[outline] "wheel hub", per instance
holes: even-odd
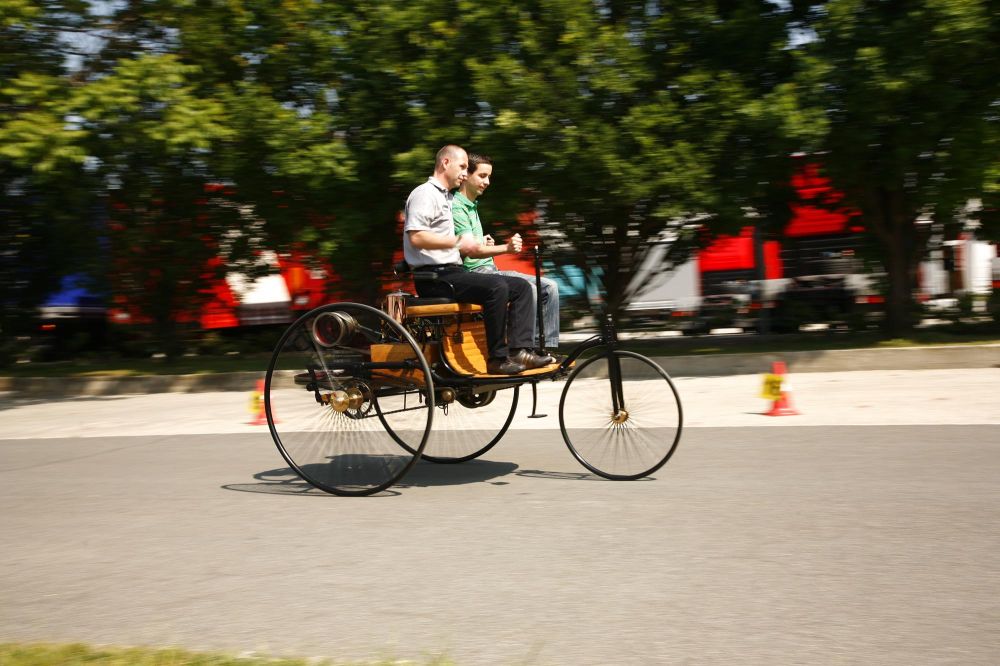
[[[321,401],[337,413],[343,413],[352,418],[358,418],[365,415],[371,407],[370,399],[371,393],[367,386],[361,384],[335,390],[330,393],[321,395]]]
[[[612,422],[617,425],[620,425],[624,423],[629,419],[629,415],[628,411],[624,409],[621,409],[612,416]]]

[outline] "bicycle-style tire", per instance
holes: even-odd
[[[297,474],[313,486],[328,493],[347,496],[372,495],[397,484],[419,459],[431,431],[434,409],[434,388],[428,364],[415,340],[402,326],[379,310],[357,303],[336,303],[319,307],[301,316],[282,335],[271,358],[265,379],[264,407],[271,436],[282,457]],[[391,402],[392,396],[409,393],[423,395],[422,402],[406,413],[413,448],[401,449],[387,433],[373,403],[378,399]]]
[[[608,349],[580,363],[570,374],[559,400],[559,421],[562,435],[573,456],[590,471],[610,480],[633,480],[649,476],[662,467],[674,453],[679,443],[683,425],[683,412],[679,395],[670,377],[658,364],[643,355],[619,349]]]
[[[444,405],[437,403],[433,429],[421,454],[422,459],[433,463],[450,464],[465,462],[482,456],[500,441],[511,425],[517,408],[520,386],[489,392],[489,402],[478,406],[474,397],[467,405],[457,401]],[[416,453],[415,441],[408,441],[406,434],[395,427],[391,416],[383,415],[382,406],[377,399],[374,407],[388,434],[404,449]]]

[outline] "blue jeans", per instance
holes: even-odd
[[[545,349],[556,349],[559,344],[559,295],[557,283],[549,278],[541,277],[544,336]],[[493,264],[477,267],[474,272],[491,274],[500,274],[525,280],[530,284],[533,298],[533,307],[537,308],[536,280],[534,275],[529,275],[513,271],[501,271]],[[536,323],[533,339],[537,345],[538,335],[538,328]]]

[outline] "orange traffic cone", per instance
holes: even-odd
[[[772,366],[772,374],[765,377],[765,396],[773,400],[771,409],[764,415],[773,416],[799,415],[798,411],[792,406],[790,387],[786,379],[786,364],[782,361],[773,361]]]
[[[267,423],[264,400],[264,395],[265,381],[262,379],[257,381],[256,388],[251,394],[250,406],[250,410],[254,415],[253,419],[247,424],[252,425],[266,425]]]

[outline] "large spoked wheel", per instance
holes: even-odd
[[[427,362],[414,339],[399,324],[379,310],[361,304],[340,303],[323,306],[303,315],[283,334],[271,358],[265,381],[265,412],[272,437],[283,458],[307,483],[335,495],[366,495],[379,492],[399,481],[418,459],[428,440],[434,414],[434,389]],[[375,407],[376,402],[393,405],[394,418],[405,419],[404,433],[413,447],[402,449],[386,433],[380,413]],[[413,396],[411,400],[396,411],[397,396]]]
[[[509,387],[497,386],[480,387],[473,389],[456,389],[438,386],[433,428],[422,454],[424,460],[444,464],[465,462],[483,455],[499,442],[508,429],[515,415],[519,393],[519,386]],[[398,407],[420,399],[419,395],[397,394],[386,398],[380,397],[375,401],[375,408],[388,434],[406,451],[415,452],[418,444],[417,433],[409,423],[410,414]]]
[[[681,435],[683,416],[679,396],[668,374],[649,358],[629,351],[608,350],[578,365],[569,376],[560,400],[559,419],[563,438],[575,458],[589,470],[603,477],[614,480],[633,480],[652,474],[667,462],[677,447]]]

